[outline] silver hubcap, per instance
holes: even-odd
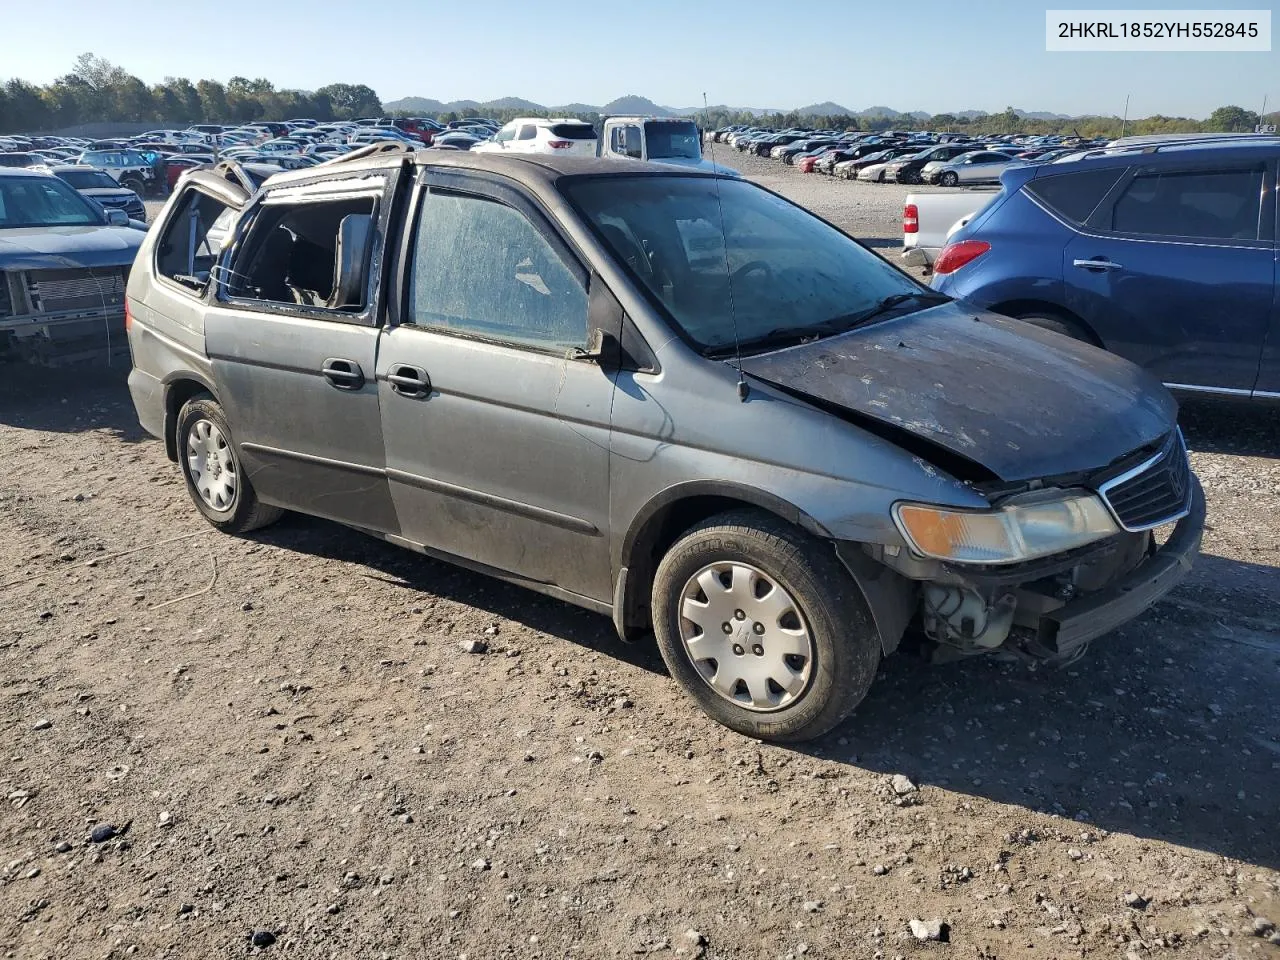
[[[193,424],[187,435],[186,453],[189,473],[192,482],[203,502],[212,509],[222,512],[228,511],[233,506],[238,485],[238,478],[235,461],[230,447],[225,437],[216,424],[206,419],[200,419]]]
[[[685,650],[700,676],[716,693],[739,706],[754,711],[777,710],[794,704],[808,689],[814,658],[812,636],[792,595],[761,570],[741,562],[722,561],[706,566],[689,579],[682,591],[680,631]]]

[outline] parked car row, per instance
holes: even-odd
[[[1049,161],[1067,153],[1100,145],[1099,141],[1068,137],[973,137],[952,133],[889,131],[873,133],[827,130],[790,129],[781,131],[739,125],[708,132],[708,139],[729,144],[739,151],[776,159],[805,173],[817,173],[869,182],[927,183],[945,186],[997,182],[1003,169],[1014,164]]]
[[[468,149],[491,138],[499,128],[497,121],[484,118],[467,118],[445,124],[426,118],[370,118],[361,120],[324,122],[308,119],[238,125],[196,124],[184,129],[155,129],[130,137],[93,140],[72,137],[8,135],[0,138],[0,166],[51,170],[65,165],[80,165],[106,172],[118,186],[137,194],[137,203],[118,199],[116,204],[128,206],[132,218],[145,197],[166,197],[180,176],[193,168],[229,158],[244,163],[270,163],[282,170],[303,169],[367,145],[389,141],[448,150]],[[135,219],[145,219],[144,209]]]

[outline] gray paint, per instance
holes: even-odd
[[[558,179],[583,174],[683,175],[638,162],[425,151],[415,156],[375,156],[272,177],[266,192],[382,172],[392,180],[374,246],[369,310],[340,323],[290,308],[217,302],[155,276],[154,245],[175,197],[148,236],[129,284],[135,366],[130,383],[143,425],[154,432],[170,429],[164,398],[194,382],[208,386],[225,405],[239,451],[264,499],[367,529],[393,542],[452,558],[598,610],[634,606],[658,558],[649,555],[648,524],[688,497],[712,494],[759,505],[841,545],[851,577],[881,581],[870,591],[882,629],[898,633],[913,611],[915,588],[897,569],[922,580],[943,574],[938,564],[916,559],[869,579],[862,558],[907,557],[890,508],[904,499],[982,510],[990,502],[974,488],[838,408],[858,410],[977,460],[1005,479],[1047,476],[1078,465],[1096,469],[1173,427],[1174,405],[1159,383],[1107,354],[950,307],[792,350],[748,359],[749,395],[740,401],[737,369],[689,349],[562,199]],[[407,189],[415,165],[493,175],[545,216],[593,283],[604,282],[658,361],[657,373],[606,369],[592,362],[405,327],[400,299],[410,242],[394,214],[420,192]],[[358,363],[366,378],[357,388],[338,389],[319,373],[333,357]],[[403,365],[425,373],[432,386],[424,397],[399,394],[387,378]],[[191,178],[182,189],[225,190],[225,180]],[[592,314],[616,336],[619,313]]]

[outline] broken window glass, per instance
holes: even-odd
[[[376,200],[370,196],[316,201],[315,197],[300,197],[297,203],[265,203],[259,210],[228,270],[227,293],[232,297],[325,309],[360,310],[365,306],[365,290]],[[339,266],[346,262],[346,273]]]
[[[425,199],[420,212],[410,283],[410,322],[418,326],[505,342],[561,351],[586,344],[588,298],[585,289],[540,231],[520,212],[496,201],[433,191]]]

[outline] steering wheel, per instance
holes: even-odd
[[[746,263],[734,270],[731,276],[732,283],[741,283],[746,277],[755,273],[763,273],[763,279],[772,282],[776,277],[770,264],[762,260],[754,260]]]

